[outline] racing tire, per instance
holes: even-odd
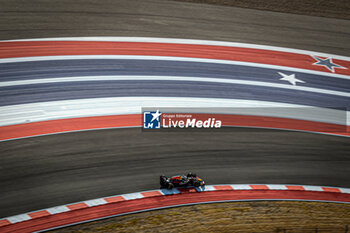
[[[167,177],[163,175],[161,175],[160,178],[160,182],[161,188],[167,188],[168,186],[168,184]]]
[[[167,188],[170,190],[174,188],[174,184],[170,183],[169,183]]]

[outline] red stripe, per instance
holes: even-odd
[[[254,190],[269,190],[269,187],[266,185],[250,185],[250,187]]]
[[[141,194],[145,197],[161,196],[164,195],[159,191],[150,191],[148,192],[142,192]]]
[[[330,72],[326,67],[313,65],[317,60],[308,55],[293,53],[260,49],[221,46],[166,43],[136,42],[107,42],[85,41],[29,41],[25,42],[0,42],[0,58],[28,57],[37,56],[80,55],[135,55],[158,56],[165,56],[184,57],[229,60],[267,64],[292,67],[319,71]],[[350,62],[341,60],[333,59],[335,63],[347,68],[347,69],[336,69],[336,73],[346,75],[350,75]]]
[[[341,192],[340,189],[336,188],[322,187],[323,190],[327,192],[333,192],[340,193]]]
[[[89,117],[66,119],[46,121],[22,124],[5,126],[0,127],[0,140],[5,140],[33,136],[83,130],[112,128],[121,127],[126,127],[141,126],[142,119],[141,114],[132,114],[130,115],[123,115],[105,116]],[[329,133],[337,135],[343,135],[350,136],[350,127],[340,125],[310,121],[270,117],[236,115],[215,114],[190,114],[198,120],[205,120],[211,117],[222,121],[223,125],[230,126],[260,127],[269,128],[275,128],[293,130],[310,131],[314,132]]]
[[[71,210],[75,210],[89,207],[87,204],[83,203],[79,203],[75,204],[67,205],[67,209],[68,208]]]
[[[115,203],[98,206],[72,211],[57,214],[22,222],[1,227],[0,230],[2,233],[9,232],[14,232],[21,233],[37,231],[64,225],[70,224],[126,213],[163,207],[174,206],[185,204],[189,204],[205,202],[212,202],[234,200],[267,200],[271,199],[292,200],[308,200],[350,202],[350,195],[348,194],[327,192],[310,192],[306,191],[302,192],[293,190],[285,190],[281,191],[273,190],[239,190],[237,191],[218,191],[212,192],[186,193],[179,195],[158,196]]]
[[[292,186],[286,185],[287,189],[290,190],[296,190],[303,191],[306,189],[302,186]]]
[[[34,212],[28,214],[32,219],[37,218],[43,217],[45,216],[52,215],[46,210],[43,210]]]
[[[177,188],[178,191],[183,194],[184,193],[197,193],[197,190],[196,189],[191,187],[192,188]]]
[[[228,190],[233,190],[232,186],[228,185],[218,185],[214,186],[215,189],[219,191]]]
[[[91,117],[77,118],[46,121],[15,125],[5,126],[0,127],[0,140],[12,139],[16,138],[34,136],[57,133],[76,131],[83,130],[96,129],[107,128],[120,127],[141,126],[141,114],[134,114],[132,115],[127,115],[105,116]]]
[[[5,225],[9,225],[12,223],[10,222],[6,219],[2,219],[4,220],[0,220],[0,227],[7,226]]]
[[[110,197],[104,198],[105,201],[109,203],[112,203],[124,201],[126,200],[121,196],[113,196],[115,197]]]

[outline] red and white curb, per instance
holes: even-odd
[[[333,202],[346,203],[350,204],[350,188],[345,188],[299,185],[277,185],[259,184],[253,185],[241,184],[235,185],[208,185],[203,188],[175,188],[172,190],[163,189],[132,193],[95,199],[81,202],[64,205],[41,210],[0,219],[0,232],[29,232],[42,231],[99,219],[114,216],[151,210],[185,205],[216,202],[266,200],[291,200],[312,201]]]

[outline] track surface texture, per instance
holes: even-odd
[[[304,133],[269,130],[232,129],[227,132],[179,133],[146,133],[137,128],[94,131],[54,135],[10,141],[0,143],[0,217],[4,217],[67,203],[118,194],[158,188],[158,176],[162,173],[169,175],[190,171],[195,171],[209,183],[280,183],[341,186],[350,187],[350,173],[349,138]],[[221,40],[279,46],[345,55],[350,56],[350,21],[263,11],[223,6],[167,1],[131,1],[127,0],[111,1],[34,1],[0,0],[0,40],[10,39],[73,36],[145,36]]]
[[[160,174],[172,175],[189,171],[194,171],[204,178],[208,184],[243,183],[280,183],[322,185],[350,187],[350,178],[346,174],[350,174],[350,160],[348,154],[350,147],[349,138],[304,133],[286,132],[274,130],[242,129],[227,129],[219,131],[169,132],[142,132],[140,128],[119,129],[83,132],[38,137],[11,141],[1,143],[0,158],[2,174],[0,180],[2,199],[0,213],[4,217],[33,210],[100,197],[137,191],[157,189]]]
[[[126,0],[77,0],[73,1],[65,0],[54,0],[50,1],[40,0],[35,1],[17,0],[0,0],[0,40],[11,39],[53,37],[96,36],[138,36],[217,40],[251,43],[286,47],[318,51],[350,56],[350,22],[346,20],[290,14],[224,6],[161,0],[134,1]],[[311,1],[324,10],[328,8],[317,1]],[[269,1],[260,1],[268,4]],[[343,5],[343,10],[347,7]]]
[[[350,19],[350,2],[347,0],[296,0],[292,1],[288,0],[267,0],[263,1],[259,0],[247,0],[243,1],[239,0],[175,0],[177,1],[190,2],[206,4],[211,4],[227,6],[239,7],[255,9],[288,13],[317,16],[321,16],[333,18],[346,19]]]

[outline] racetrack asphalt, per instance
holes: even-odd
[[[169,176],[192,171],[203,177],[208,184],[219,184],[232,183],[236,184],[253,183],[325,185],[345,187],[350,187],[350,162],[348,153],[350,149],[349,138],[288,131],[231,128],[218,131],[154,132],[144,132],[139,128],[125,129],[127,128],[70,133],[30,138],[3,142],[0,145],[1,178],[1,203],[0,216],[10,215],[68,203],[100,197],[159,188],[159,175],[164,174]]]
[[[233,129],[216,132],[184,132],[156,133],[143,132],[138,128],[132,129],[116,129],[71,133],[31,138],[4,142],[0,142],[0,217],[4,217],[44,208],[105,196],[158,188],[158,176],[162,173],[169,175],[191,171],[196,172],[210,184],[229,183],[272,183],[322,185],[350,187],[350,157],[348,153],[350,149],[349,138],[304,133],[273,130],[241,129]],[[48,4],[43,1],[18,1],[0,0],[0,39],[13,39],[38,37],[89,36],[145,36],[223,40],[280,46],[346,55],[350,56],[350,21],[279,13],[228,7],[164,1],[52,1]]]
[[[163,0],[117,0],[53,0],[49,1],[41,0],[0,0],[0,40],[53,37],[100,36],[136,36],[217,40],[260,44],[303,49],[350,56],[350,20],[307,16],[223,6],[191,3]]]

